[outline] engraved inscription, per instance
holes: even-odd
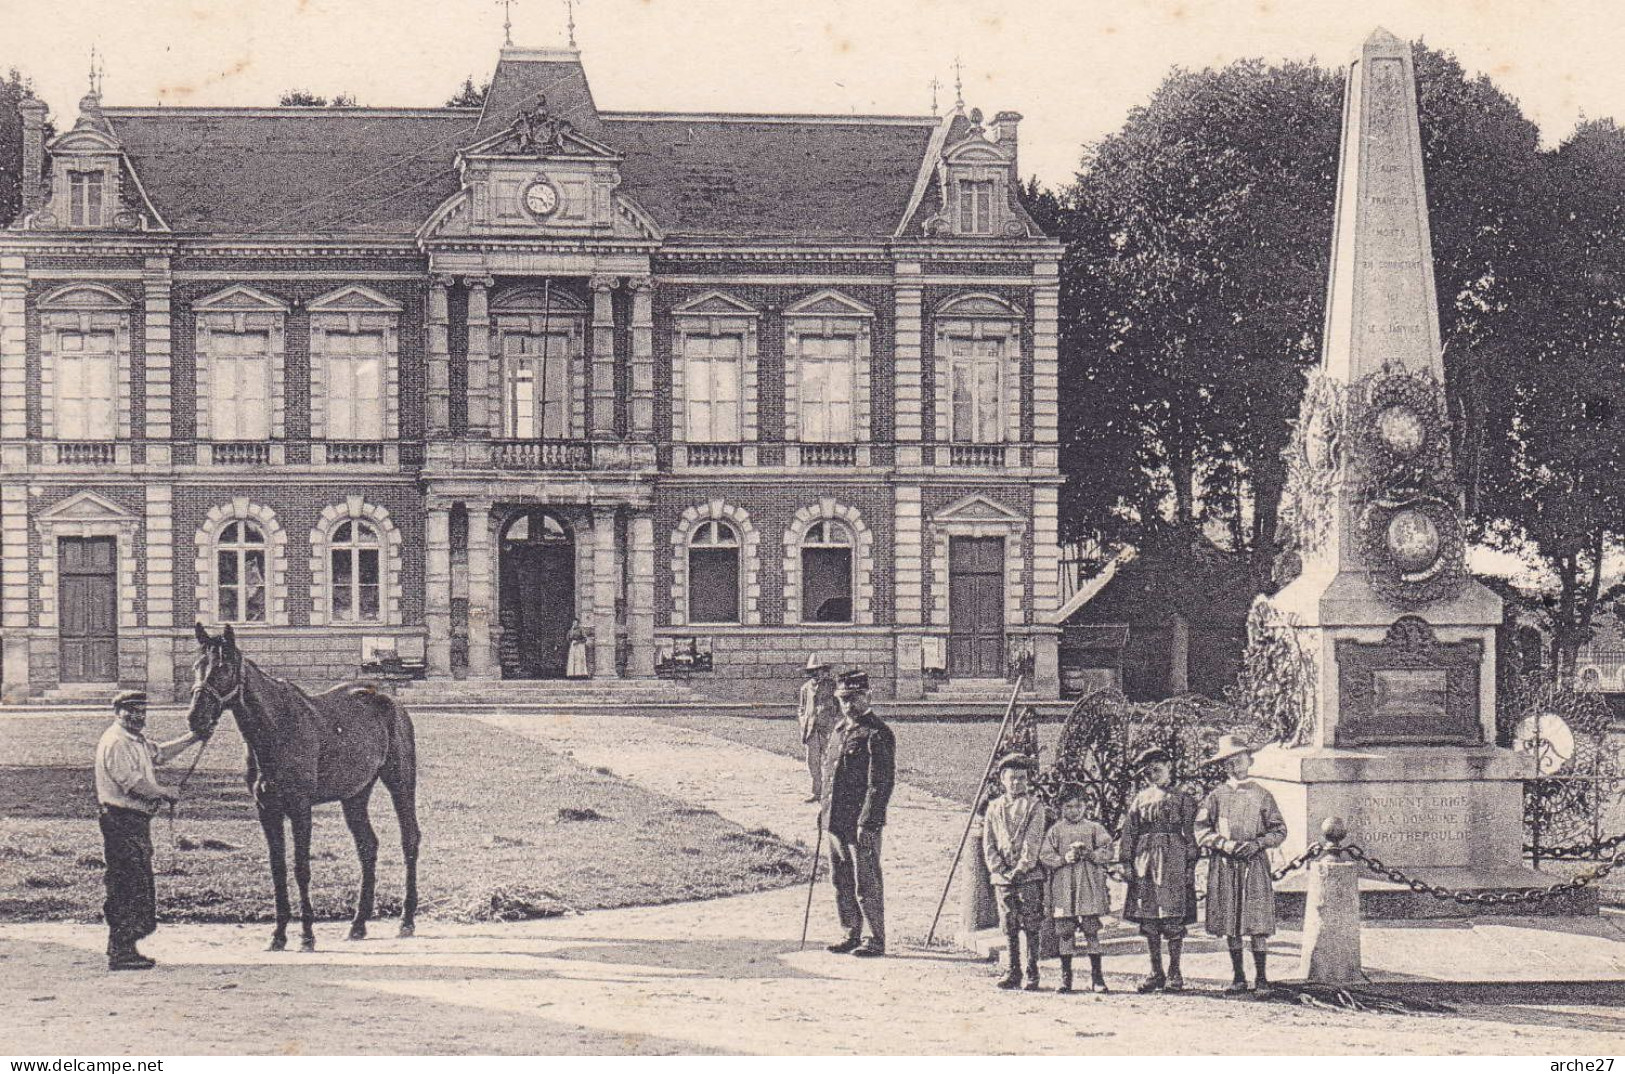
[[[1467,843],[1470,815],[1470,797],[1466,794],[1385,795],[1367,798],[1353,808],[1348,819],[1351,832],[1361,845],[1371,849],[1378,846],[1415,848]]]

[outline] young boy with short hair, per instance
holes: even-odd
[[[1200,853],[1193,828],[1198,804],[1191,795],[1172,788],[1172,761],[1164,749],[1152,748],[1139,755],[1135,766],[1150,784],[1138,793],[1131,803],[1120,834],[1120,858],[1131,870],[1123,917],[1137,924],[1148,944],[1151,974],[1137,987],[1140,993],[1183,990],[1180,961],[1188,924],[1195,920],[1194,867]],[[1165,974],[1160,945],[1166,939],[1169,959]]]
[[[1050,820],[1047,809],[1031,791],[1031,777],[1035,763],[1023,754],[1010,754],[1001,760],[998,777],[1005,793],[988,805],[983,819],[983,854],[999,905],[1001,923],[1008,945],[1008,970],[997,986],[1008,990],[1022,985],[1020,954],[1022,934],[1027,938],[1025,991],[1039,990],[1039,934],[1045,911],[1044,877],[1040,858],[1042,842]]]
[[[1102,972],[1101,917],[1109,911],[1109,894],[1105,866],[1115,858],[1112,838],[1102,825],[1087,817],[1083,787],[1069,784],[1060,794],[1062,816],[1046,831],[1040,853],[1040,862],[1049,869],[1048,906],[1056,927],[1061,965],[1061,994],[1073,992],[1073,960],[1077,951],[1077,933],[1083,933],[1091,968],[1091,992],[1103,993],[1108,991]]]

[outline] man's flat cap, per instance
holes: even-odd
[[[119,693],[113,698],[113,706],[115,711],[137,706],[146,707],[149,698],[145,692],[137,690],[127,690]]]

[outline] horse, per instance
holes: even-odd
[[[269,950],[284,951],[291,914],[287,885],[284,821],[291,827],[294,845],[294,872],[300,892],[301,951],[315,950],[314,916],[309,895],[312,806],[338,800],[362,866],[361,886],[348,939],[363,940],[373,911],[378,840],[367,815],[374,783],[381,781],[391,796],[398,821],[407,872],[399,936],[413,936],[418,899],[417,871],[420,831],[416,815],[416,759],[414,727],[405,708],[366,684],[347,684],[313,696],[293,684],[264,672],[238,649],[231,625],[212,638],[199,622],[194,629],[202,651],[195,663],[188,722],[193,733],[210,736],[225,712],[231,710],[248,748],[246,780],[266,839],[275,894],[276,924]]]

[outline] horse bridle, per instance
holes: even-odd
[[[230,691],[222,693],[210,685],[207,677],[201,682],[194,685],[191,692],[194,700],[200,695],[208,695],[217,705],[217,712],[212,723],[217,724],[229,706],[241,698],[244,686],[243,662],[240,656],[235,662],[235,684]]]

